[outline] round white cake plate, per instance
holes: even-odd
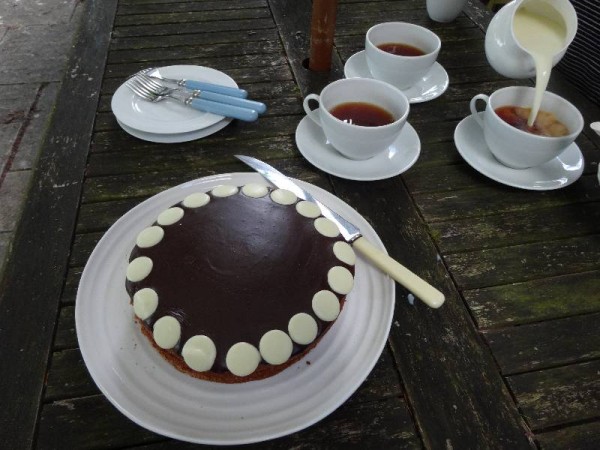
[[[259,174],[252,173],[236,173],[212,176],[191,181],[163,192],[143,202],[121,217],[105,234],[92,253],[84,270],[77,294],[75,317],[78,340],[83,358],[92,377],[105,396],[126,416],[143,427],[166,436],[195,443],[232,445],[263,441],[292,433],[308,427],[334,411],[360,386],[378,360],[387,340],[393,315],[395,286],[391,280],[359,257],[356,264],[355,284],[338,319],[316,347],[302,360],[273,377],[263,380],[231,385],[199,380],[181,373],[166,362],[152,347],[135,322],[125,286],[125,273],[129,255],[138,233],[147,225],[153,222],[159,213],[193,192],[205,192],[220,184],[242,185],[251,182],[266,183]],[[382,242],[367,221],[348,205],[333,195],[315,186],[298,181],[300,185],[326,204],[360,227],[362,234],[377,247],[384,250]]]
[[[407,89],[402,89],[402,91],[407,97],[410,103],[420,103],[432,100],[440,96],[445,92],[449,85],[449,77],[446,71],[441,64],[435,62],[427,74],[413,86]],[[344,67],[344,73],[346,78],[374,78],[369,69],[366,58],[366,51],[363,50],[352,55],[347,61]]]
[[[198,130],[184,133],[168,134],[149,133],[140,131],[132,128],[122,123],[117,118],[117,121],[121,128],[129,134],[140,139],[147,141],[159,143],[178,143],[187,142],[203,138],[213,134],[227,126],[233,119],[229,118],[223,118],[222,120],[211,126]]]
[[[196,131],[212,126],[221,121],[225,117],[215,114],[199,111],[174,100],[168,99],[156,103],[144,100],[135,94],[123,84],[115,92],[111,101],[111,108],[119,122],[133,129],[143,132],[157,134],[175,134]],[[212,83],[232,87],[238,87],[236,82],[229,76],[222,72],[208,67],[189,65],[172,65],[158,68],[150,74],[158,74],[162,77],[176,79],[187,79]]]
[[[300,122],[296,130],[295,137],[297,146],[302,154],[311,164],[327,173],[346,179],[361,181],[371,181],[385,179],[401,174],[410,168],[417,160],[420,154],[421,144],[416,130],[407,122],[396,140],[386,151],[366,160],[353,160],[344,156],[329,144],[321,128],[312,121],[309,117],[305,116]]]
[[[540,166],[524,169],[513,169],[502,164],[494,157],[487,145],[481,128],[472,115],[469,115],[459,123],[455,130],[454,137],[455,144],[460,154],[469,165],[484,175],[498,182],[509,186],[523,189],[540,191],[557,189],[565,187],[575,182],[583,174],[584,162],[583,156],[577,144],[573,143],[559,156]]]

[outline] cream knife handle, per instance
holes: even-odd
[[[360,237],[352,243],[353,247],[377,267],[411,292],[429,306],[433,308],[438,308],[444,303],[445,299],[444,294],[435,288],[374,246],[364,237]]]

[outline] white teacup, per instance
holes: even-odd
[[[559,156],[567,147],[573,143],[582,130],[584,123],[583,117],[576,107],[566,100],[550,92],[545,91],[540,110],[553,113],[557,119],[569,129],[569,135],[556,137],[542,136],[518,129],[504,121],[495,111],[498,107],[507,106],[513,106],[531,108],[534,97],[535,89],[531,87],[520,87],[514,86],[497,90],[490,96],[479,94],[473,97],[470,103],[470,108],[474,118],[483,129],[485,140],[490,150],[497,160],[509,167],[517,169],[523,169],[541,165]],[[477,110],[476,104],[479,99],[487,103],[484,113],[480,115]]]
[[[343,155],[353,160],[365,160],[384,152],[398,137],[408,117],[410,106],[408,99],[400,90],[384,82],[372,79],[358,78],[338,80],[326,86],[322,91],[320,95],[310,94],[304,99],[303,106],[307,116],[322,128],[328,142]],[[345,122],[332,115],[330,111],[341,104],[354,102],[371,104],[383,109],[390,113],[395,120],[391,123],[380,126],[361,126]],[[314,110],[309,109],[309,100],[316,100],[319,104],[319,108]]]
[[[385,81],[400,89],[407,89],[413,86],[427,74],[436,60],[441,47],[441,42],[438,36],[426,28],[413,24],[402,22],[388,22],[375,25],[367,31],[365,42],[366,58],[369,69],[374,78]],[[388,43],[399,43],[416,47],[425,53],[424,55],[416,56],[408,56],[396,55],[382,50],[377,47]]]
[[[462,11],[468,0],[426,0],[426,8],[430,18],[435,21],[445,23],[455,20]]]

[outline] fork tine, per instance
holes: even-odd
[[[141,83],[146,85],[151,89],[156,91],[163,90],[167,87],[162,84],[158,81],[144,74],[140,74],[137,78],[140,82]]]
[[[137,95],[146,100],[155,101],[157,97],[155,93],[149,90],[139,83],[139,80],[134,78],[130,78],[132,79],[127,80],[125,84],[130,89]]]

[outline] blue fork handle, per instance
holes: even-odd
[[[197,98],[190,101],[189,105],[195,109],[202,111],[250,122],[257,120],[258,116],[258,112],[255,110],[232,105],[212,101],[199,98]]]
[[[241,107],[256,110],[259,114],[263,114],[267,108],[265,104],[260,102],[255,101],[212,92],[206,91],[201,91],[199,98],[203,99],[217,102]]]
[[[248,94],[245,90],[237,88],[213,84],[211,83],[197,81],[191,80],[184,80],[183,85],[188,89],[205,91],[212,92],[240,98],[246,98]]]

